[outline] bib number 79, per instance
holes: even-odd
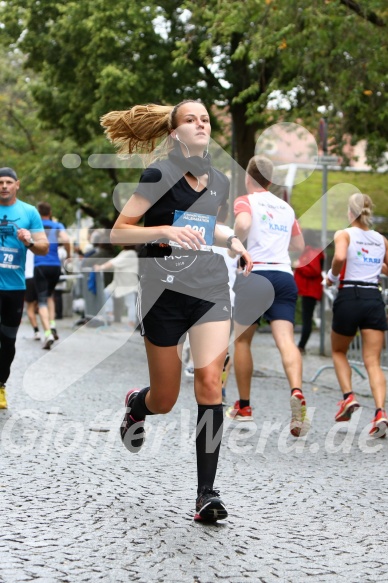
[[[4,263],[12,263],[14,258],[14,255],[10,253],[4,253],[3,259],[4,261]]]

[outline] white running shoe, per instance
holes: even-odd
[[[51,333],[50,335],[46,336],[42,347],[43,349],[50,350],[52,345],[53,344],[55,340],[53,335]]]

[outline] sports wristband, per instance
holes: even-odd
[[[332,272],[332,269],[330,268],[327,274],[327,277],[331,282],[336,283],[339,281],[340,277],[339,275],[335,276]]]
[[[232,239],[235,239],[233,238],[239,239],[234,233],[233,235],[229,236],[226,242],[226,247],[229,249],[231,249],[232,243]]]

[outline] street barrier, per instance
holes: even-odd
[[[73,308],[72,310],[74,295],[74,290],[78,280],[82,279],[82,274],[61,274],[59,281],[55,288],[56,302],[60,301],[62,309],[61,312],[62,317],[72,317],[73,313]],[[60,299],[57,299],[57,294],[60,294]]]
[[[363,365],[362,352],[362,339],[359,331],[350,346],[348,352],[348,356],[349,362],[355,365]],[[384,276],[380,276],[380,286],[382,295],[385,305],[386,314],[388,320],[388,277]],[[386,331],[384,345],[381,357],[381,365],[383,369],[388,369],[388,331]]]
[[[82,297],[84,300],[84,314],[82,318],[75,323],[79,325],[93,322],[96,327],[100,326],[107,325],[107,320],[104,307],[106,302],[104,291],[104,278],[103,273],[94,271],[93,269],[84,268],[82,274],[81,285]]]

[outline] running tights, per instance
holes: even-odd
[[[19,327],[22,315],[24,300],[24,290],[0,290],[0,385],[4,385],[10,374],[10,370],[15,354],[15,345],[17,332]]]

